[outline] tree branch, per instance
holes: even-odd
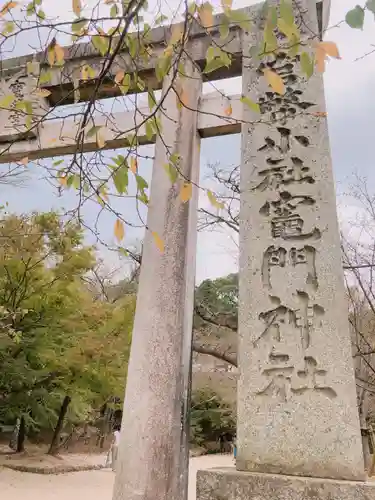
[[[193,342],[193,351],[200,354],[209,355],[215,358],[225,362],[233,366],[237,367],[237,356],[234,354],[227,354],[218,350],[214,348],[209,347]]]

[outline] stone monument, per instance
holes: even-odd
[[[262,122],[242,128],[240,264],[239,355],[237,458],[236,469],[198,472],[198,500],[251,500],[366,499],[375,498],[375,485],[366,484],[356,397],[340,246],[324,98],[323,77],[318,73],[308,80],[302,77],[299,58],[286,51],[259,62],[244,52],[258,43],[263,30],[262,4],[257,11],[252,7],[253,33],[243,35],[243,94],[260,103]],[[297,15],[302,35],[306,37],[319,32],[315,0],[298,1]],[[269,90],[264,75],[267,70],[275,71],[282,79],[286,90],[283,96]],[[245,111],[244,119],[250,122],[257,117],[250,111]]]

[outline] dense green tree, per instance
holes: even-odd
[[[5,216],[0,222],[0,421],[11,423],[21,416],[29,431],[54,427],[62,410],[70,420],[85,420],[91,416],[93,409],[98,408],[115,393],[122,395],[127,363],[135,301],[134,296],[124,296],[115,305],[96,298],[88,289],[82,279],[95,265],[94,249],[83,244],[83,232],[77,223],[62,220],[55,212],[28,216]]]
[[[228,434],[234,436],[236,427],[233,409],[222,400],[214,391],[203,390],[192,393],[190,416],[191,433],[191,442],[197,445],[201,446],[209,442],[217,442],[220,436],[224,434]]]

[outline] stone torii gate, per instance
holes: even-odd
[[[193,183],[198,183],[200,138],[242,132],[240,263],[238,430],[237,469],[206,471],[198,473],[198,500],[274,500],[374,500],[375,490],[365,479],[340,253],[340,245],[326,120],[320,118],[325,109],[322,75],[314,75],[310,80],[298,79],[299,61],[282,53],[270,62],[260,63],[250,58],[248,50],[260,38],[263,28],[262,3],[246,9],[255,26],[249,35],[233,24],[227,49],[233,56],[232,66],[209,74],[211,80],[242,75],[244,96],[258,96],[263,122],[252,124],[257,117],[235,95],[231,99],[233,114],[225,118],[225,100],[215,95],[203,96],[201,71],[210,41],[198,27],[190,36],[187,49],[192,61],[184,67],[191,79],[185,89],[190,107],[178,108],[174,94],[166,94],[161,117],[163,137],[148,138],[145,130],[139,134],[140,144],[156,143],[147,225],[164,239],[165,251],[161,253],[147,230],[144,247],[125,400],[119,462],[114,491],[114,500],[181,500],[186,490],[186,438],[183,425],[190,366],[196,245],[197,189],[188,204],[183,204],[163,167],[170,149],[181,156],[180,172]],[[24,141],[25,124],[10,112],[2,110],[0,135],[2,163],[24,158],[34,159],[75,152],[76,123],[67,119],[36,130]],[[51,93],[48,99],[35,101],[36,115],[54,105],[73,88],[68,76],[87,58],[94,67],[103,61],[91,47],[84,45],[74,51],[66,50],[66,73],[54,68],[51,83],[44,85]],[[329,2],[302,0],[297,4],[303,15],[302,36],[324,31],[329,15]],[[2,79],[20,95],[27,95],[29,82],[24,72],[31,56],[3,62]],[[127,146],[115,131],[128,129],[139,122],[143,113],[116,113],[107,127],[106,149]],[[154,54],[142,70],[145,79],[152,79],[158,52],[163,50],[164,29],[152,30]],[[269,91],[261,75],[268,67],[279,73],[288,89],[284,97]],[[115,96],[119,89],[109,81],[98,97]],[[85,137],[84,152],[97,149],[95,140]],[[91,85],[87,85],[80,99],[89,99]],[[119,68],[116,62],[111,70],[113,78]],[[162,91],[168,89],[169,77],[164,80]]]

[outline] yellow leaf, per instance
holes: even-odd
[[[54,64],[56,59],[55,54],[55,52],[53,47],[49,47],[51,48],[48,48],[47,56],[49,65],[52,67]]]
[[[319,111],[321,112],[316,112],[312,114],[317,117],[323,117],[321,118],[327,117],[328,113],[327,112],[323,112]]]
[[[117,219],[115,223],[114,230],[114,234],[119,243],[120,242],[123,240],[123,239],[125,235],[124,226],[122,221],[118,219]]]
[[[325,71],[325,67],[326,53],[322,50],[318,48],[316,51],[316,55],[315,57],[317,70],[321,73],[324,73]]]
[[[180,91],[177,92],[178,96],[177,97],[177,103],[178,107],[180,107],[185,106],[183,107],[188,107],[189,104],[188,93],[184,90],[183,86]]]
[[[317,50],[322,50],[325,54],[333,58],[340,59],[341,59],[340,55],[339,50],[335,42],[331,42],[327,41],[325,42],[319,42],[317,46]]]
[[[167,57],[171,57],[173,53],[173,45],[168,45],[164,51],[164,55]]]
[[[341,59],[337,45],[333,42],[319,42],[316,46],[316,63],[317,69],[320,73],[324,73],[325,69],[325,63],[327,56],[329,56],[337,59]]]
[[[88,69],[87,65],[85,65],[82,67],[81,74],[81,78],[84,82],[85,81],[89,79]]]
[[[225,207],[224,203],[218,201],[216,197],[212,192],[213,191],[208,190],[207,193],[208,197],[210,202],[215,208],[222,209]]]
[[[47,97],[51,95],[51,92],[47,89],[37,89],[36,92],[37,95],[41,97]]]
[[[104,147],[106,142],[104,138],[103,134],[101,130],[98,130],[97,134],[96,135],[96,141],[99,148],[103,148]]]
[[[101,197],[106,201],[108,201],[108,196],[105,186],[103,186],[100,191]]]
[[[191,199],[192,195],[192,184],[189,182],[184,182],[184,183],[181,188],[180,192],[180,196],[181,200],[183,203],[187,202]]]
[[[213,27],[214,20],[213,19],[213,10],[212,5],[208,2],[203,3],[199,8],[199,16],[202,26],[208,29]]]
[[[72,3],[73,11],[77,17],[78,16],[79,16],[81,12],[82,9],[81,0],[72,0]]]
[[[119,85],[121,84],[124,79],[125,75],[125,72],[121,70],[116,74],[115,79],[115,83]]]
[[[60,185],[66,187],[67,185],[67,176],[62,176],[58,178]]]
[[[22,158],[19,162],[21,164],[26,166],[29,162],[29,158],[27,157]]]
[[[5,14],[18,5],[18,2],[14,1],[7,1],[0,9],[0,17],[4,16]]]
[[[130,169],[133,174],[136,174],[137,172],[137,159],[135,157],[131,157],[130,160]]]
[[[56,61],[59,64],[63,63],[64,59],[64,54],[65,56],[64,50],[57,42],[54,46],[54,50]]]
[[[233,0],[221,0],[221,5],[224,11],[228,9],[231,9],[232,7]]]
[[[267,82],[273,90],[277,93],[281,95],[285,94],[286,89],[282,79],[277,73],[269,69],[265,69],[264,72],[265,77],[267,81]]]
[[[231,116],[233,111],[232,108],[230,101],[224,110],[225,115],[230,116]]]
[[[170,41],[169,39],[169,44],[173,45],[180,41],[182,39],[184,32],[183,24],[181,23],[177,23],[179,24],[172,25],[171,34]]]
[[[162,240],[157,232],[152,232],[152,235],[154,239],[155,243],[157,247],[160,251],[162,253],[164,253],[165,247],[163,240]]]

